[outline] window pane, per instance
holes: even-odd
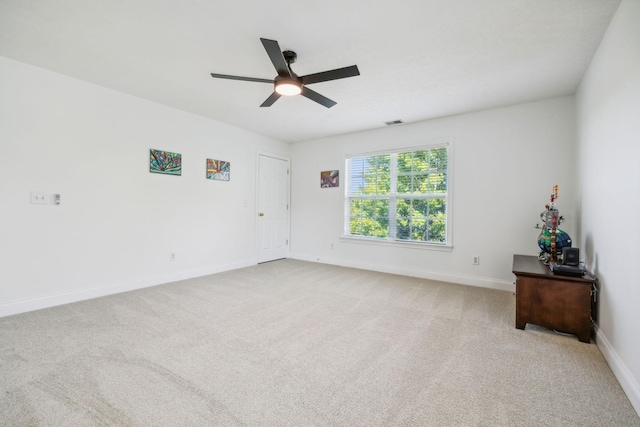
[[[428,193],[428,175],[414,175],[413,180],[413,193],[416,194],[424,194]]]
[[[390,176],[389,174],[386,174],[382,175],[378,175],[377,180],[377,193],[375,194],[383,195],[387,195],[389,194],[391,189],[390,186]]]
[[[429,214],[429,205],[430,199],[413,199],[412,203],[413,209],[412,213],[414,217],[426,218]]]
[[[363,186],[360,183],[356,182],[358,180],[351,179],[350,182],[350,187],[348,192],[349,196],[357,196],[362,195],[364,194],[363,190]]]
[[[411,193],[412,189],[412,176],[410,175],[399,175],[397,178],[397,193],[400,194],[406,194]]]
[[[396,234],[395,238],[402,240],[407,240],[411,239],[411,227],[412,205],[412,199],[398,199],[396,206]]]
[[[399,153],[397,157],[398,164],[397,167],[398,173],[412,173],[412,168],[413,158],[412,153]]]
[[[365,191],[364,192],[366,182],[365,181],[363,175],[357,175],[352,172],[348,178],[349,191],[348,192],[349,196],[359,196],[364,195]]]
[[[397,218],[396,231],[396,239],[404,240],[408,240],[410,237],[410,220],[407,218]]]
[[[426,220],[422,219],[417,219],[413,218],[411,225],[411,239],[419,241],[427,241],[426,234]]]
[[[364,164],[364,174],[372,174],[374,175],[385,170],[390,170],[390,155],[381,155],[377,156],[372,156],[363,158]]]
[[[350,215],[353,219],[353,217],[358,217],[361,215],[362,205],[362,200],[360,199],[351,199],[350,202]]]
[[[363,174],[368,175],[375,175],[376,173],[377,162],[376,161],[376,157],[368,157],[364,158],[364,169]]]
[[[447,155],[446,148],[439,148],[430,150],[429,163],[429,167],[431,170],[446,171],[447,167]]]
[[[375,231],[375,237],[386,238],[388,237],[389,231],[389,221],[387,217],[382,217],[384,218],[377,218],[376,221],[377,223]]]
[[[397,201],[396,208],[397,212],[396,216],[399,217],[410,217],[411,213],[411,199],[400,199],[398,200]]]
[[[374,218],[375,216],[375,202],[377,202],[373,199],[365,199],[367,200],[362,200],[362,217],[370,218]]]
[[[350,220],[350,225],[349,229],[350,234],[354,235],[358,235],[360,234],[361,224],[361,219],[358,217],[352,217]]]
[[[375,218],[367,218],[362,220],[362,225],[363,235],[368,236],[375,236],[376,234],[376,229],[378,224]]]
[[[375,157],[377,168],[378,169],[376,169],[378,173],[383,173],[390,174],[391,156],[390,154],[385,154],[387,155],[383,155],[377,156]]]
[[[356,195],[360,195],[364,194],[364,189],[365,183],[363,175],[364,173],[364,169],[365,159],[361,157],[356,158],[352,158],[347,161],[348,165],[347,169],[349,172],[349,176],[347,177],[349,189],[348,190],[348,194],[351,196]]]
[[[424,172],[428,171],[430,167],[429,160],[429,150],[423,150],[421,151],[417,151],[413,153],[413,169],[414,173],[420,172]]]
[[[358,175],[363,175],[364,173],[365,158],[363,157],[355,157],[349,159],[348,162],[350,166],[349,168],[351,173],[351,174]]]
[[[428,193],[446,193],[447,190],[446,185],[446,175],[443,173],[435,173],[429,175],[429,182]]]
[[[365,175],[364,178],[364,195],[375,195],[376,193],[377,182],[376,181],[376,175]]]
[[[433,220],[429,222],[428,229],[428,240],[432,242],[442,243],[446,242],[446,228],[444,220]]]
[[[428,214],[430,218],[435,219],[433,218],[443,219],[445,218],[446,210],[446,204],[444,198],[438,198],[434,199],[429,199],[428,204]]]
[[[385,199],[379,199],[377,200],[376,201],[376,216],[379,217],[383,217],[388,218],[389,214],[389,201]]]

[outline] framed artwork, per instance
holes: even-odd
[[[339,170],[333,170],[331,171],[325,171],[321,172],[321,188],[339,187]]]
[[[209,179],[225,181],[230,181],[230,162],[219,160],[207,159],[207,165],[206,178]]]
[[[150,172],[155,173],[173,175],[181,175],[181,154],[160,150],[150,149]]]

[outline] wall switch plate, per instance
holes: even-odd
[[[31,204],[48,204],[49,202],[48,198],[48,194],[44,192],[38,192],[32,191],[31,194]]]

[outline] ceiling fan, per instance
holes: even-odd
[[[296,62],[297,56],[295,52],[287,50],[282,52],[277,41],[261,38],[262,43],[278,74],[274,79],[267,79],[237,76],[211,73],[211,77],[254,82],[270,83],[274,85],[274,91],[259,107],[270,107],[282,95],[288,96],[301,95],[330,109],[336,102],[306,87],[306,85],[356,76],[360,75],[357,65],[306,75],[301,77],[295,74],[291,69],[291,64]]]

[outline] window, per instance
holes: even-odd
[[[404,241],[448,245],[448,186],[449,144],[436,145],[391,152],[347,156],[345,163],[346,180],[345,189],[345,212],[344,235],[348,237],[361,237],[391,241]]]

